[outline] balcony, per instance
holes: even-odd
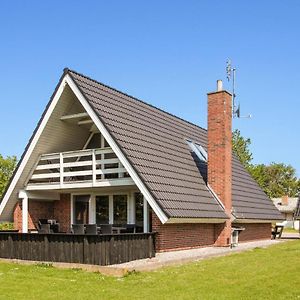
[[[45,154],[41,155],[35,167],[31,173],[27,181],[26,190],[44,190],[80,188],[100,187],[130,185],[134,185],[133,181],[111,148],[105,148],[91,149],[75,151],[71,151],[58,153]]]

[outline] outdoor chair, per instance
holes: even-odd
[[[93,235],[97,235],[97,225],[95,224],[89,224],[85,225],[85,233],[88,234]]]
[[[54,232],[52,233],[59,233],[60,231],[60,224],[59,223],[55,223],[55,224],[50,225],[50,229]]]
[[[136,224],[127,224],[125,225],[126,229],[124,232],[129,233],[136,233]]]
[[[101,225],[101,233],[104,234],[112,234],[112,224],[105,224]]]
[[[272,239],[276,239],[276,238],[280,239],[283,231],[284,226],[282,225],[276,225],[275,228],[272,229]]]
[[[72,224],[72,233],[75,234],[84,234],[84,224]]]
[[[43,234],[47,234],[51,233],[50,228],[50,224],[39,224],[38,233]]]

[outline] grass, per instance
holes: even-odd
[[[297,230],[293,228],[284,228],[283,231],[285,233],[299,233],[299,230]]]
[[[0,299],[143,299],[243,299],[300,299],[300,241],[292,241],[273,246],[265,249],[259,248],[246,252],[223,257],[206,260],[175,267],[168,267],[155,272],[143,273],[132,273],[122,278],[115,278],[102,275],[98,273],[90,273],[78,270],[70,270],[56,269],[50,265],[42,264],[28,266],[19,264],[5,263],[0,263]]]

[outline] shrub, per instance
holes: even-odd
[[[9,222],[5,222],[7,223],[0,223],[0,230],[5,230],[14,229],[14,224]]]

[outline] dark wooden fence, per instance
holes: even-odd
[[[63,234],[46,234],[0,233],[0,257],[3,258],[50,262],[63,262],[87,264],[102,265],[108,265],[122,263],[138,259],[155,257],[155,233],[117,234],[119,235],[85,235]]]

